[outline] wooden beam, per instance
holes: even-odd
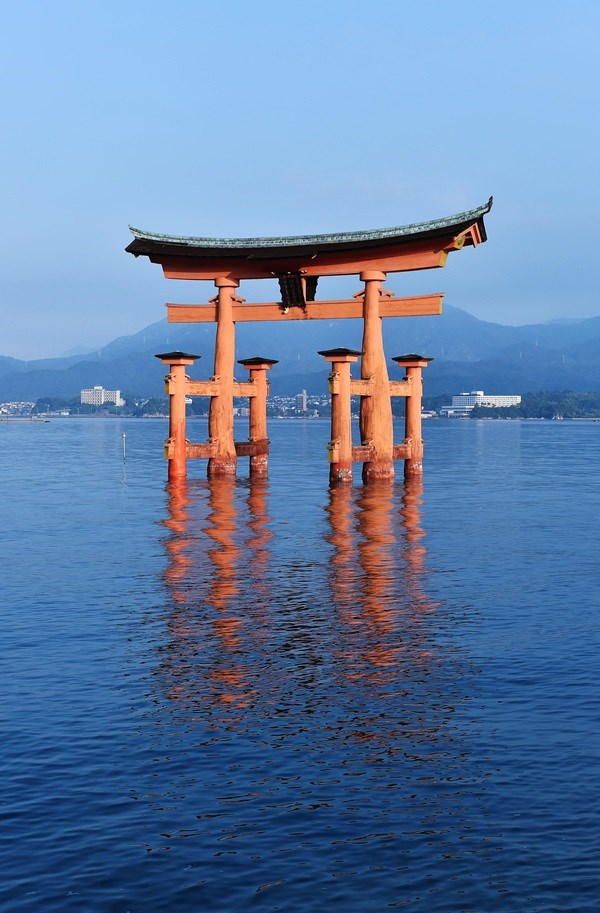
[[[406,379],[404,379],[397,381],[390,381],[390,396],[402,396],[406,397],[411,395],[412,391],[412,385],[410,381]]]
[[[269,439],[262,439],[260,440],[254,440],[235,442],[236,454],[238,456],[248,456],[250,457],[264,455],[268,455],[269,451]]]
[[[360,445],[352,447],[352,462],[367,462],[373,458],[375,454],[374,448],[370,445]]]
[[[209,397],[218,396],[220,393],[220,384],[216,381],[196,381],[187,379],[185,386],[185,392],[186,396],[204,396]]]
[[[406,440],[405,442],[398,444],[394,444],[393,451],[393,456],[394,460],[402,460],[410,459],[412,451],[411,442]]]
[[[272,258],[251,257],[247,255],[215,258],[199,257],[178,257],[165,254],[149,254],[150,261],[161,265],[166,278],[189,280],[212,280],[223,277],[239,280],[247,279],[272,278],[278,273],[299,272],[305,277],[318,276],[357,275],[367,269],[394,272],[445,267],[448,251],[455,250],[455,238],[419,241],[411,244],[401,243],[381,246],[368,249],[309,253]]]
[[[186,447],[186,455],[188,459],[209,459],[215,456],[216,450],[216,445],[209,442],[207,443],[188,443]]]
[[[308,302],[305,308],[293,307],[286,310],[280,303],[274,302],[255,304],[233,304],[233,322],[291,321],[298,320],[359,318],[363,317],[363,303],[361,297],[352,299],[316,302]],[[403,317],[441,315],[442,310],[443,292],[429,295],[381,298],[380,317]],[[215,304],[196,305],[167,303],[168,323],[215,323],[217,316]]]
[[[350,381],[350,394],[360,396],[372,396],[373,384],[372,380],[366,379],[356,379]]]
[[[254,397],[257,393],[257,387],[256,383],[252,381],[240,382],[234,381],[233,386],[233,397]]]

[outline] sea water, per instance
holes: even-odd
[[[403,484],[401,462],[395,483],[362,486],[358,466],[353,487],[328,490],[327,421],[271,421],[270,478],[249,481],[246,460],[240,460],[237,481],[206,481],[204,461],[190,462],[187,485],[168,488],[162,454],[166,421],[70,419],[0,425],[2,656],[1,904],[12,913],[158,913],[162,911],[378,911],[394,907],[431,913],[454,911],[597,911],[600,896],[598,543],[600,422],[426,421],[425,482]],[[206,440],[205,423],[190,422],[190,439]]]

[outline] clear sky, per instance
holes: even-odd
[[[397,293],[446,291],[446,302],[490,321],[514,324],[599,315],[596,237],[599,206],[599,65],[600,3],[596,0],[481,0],[450,3],[433,0],[304,0],[300,3],[236,0],[118,0],[21,0],[4,6],[0,42],[3,130],[1,158],[0,354],[28,358],[60,354],[78,345],[98,346],[165,317],[164,301],[205,302],[215,292],[210,284],[166,281],[159,267],[124,253],[131,224],[156,232],[218,236],[297,234],[394,226],[449,215],[478,206],[494,194],[494,208],[486,218],[488,243],[450,256],[445,270],[390,276],[387,285]],[[274,300],[277,292],[248,283],[239,290],[248,300]],[[333,296],[359,290],[356,280],[338,280]]]

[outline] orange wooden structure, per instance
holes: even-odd
[[[168,378],[171,407],[170,435],[166,450],[170,463],[169,478],[185,475],[185,457],[208,456],[208,475],[234,475],[239,450],[233,438],[233,397],[242,394],[234,378],[235,348],[235,323],[242,321],[276,321],[351,318],[361,317],[364,324],[360,378],[370,391],[361,395],[360,428],[364,480],[393,477],[393,459],[401,456],[393,440],[391,395],[404,395],[397,383],[415,391],[425,359],[417,357],[418,364],[405,364],[406,380],[394,383],[389,380],[383,346],[382,319],[387,317],[437,315],[441,313],[443,293],[397,298],[382,286],[388,273],[444,267],[449,253],[486,241],[484,217],[493,204],[491,199],[481,207],[442,219],[381,230],[292,237],[227,239],[157,235],[131,227],[134,238],[126,251],[161,265],[166,278],[189,280],[213,280],[218,292],[206,305],[166,304],[169,322],[217,322],[213,380],[206,382],[185,381],[186,353],[168,353],[160,358],[172,368]],[[182,389],[189,395],[210,395],[209,444],[184,446],[181,442],[181,417]],[[358,275],[364,287],[350,300],[316,301],[319,276]],[[250,305],[235,293],[242,280],[278,278],[282,300]],[[422,445],[416,421],[417,395],[413,392],[407,399],[407,434],[415,455],[404,457],[406,475],[418,474],[422,460]],[[265,447],[266,429],[257,418],[263,407],[254,406],[255,448]],[[339,460],[332,460],[337,480],[349,478],[350,471],[345,454],[343,466]],[[345,385],[349,376],[349,361],[334,362],[341,384]],[[251,454],[255,472],[267,470],[264,452]],[[336,421],[345,425],[344,393],[336,403]],[[258,377],[251,372],[250,387],[258,389]],[[204,384],[202,391],[192,389],[194,383]],[[257,403],[262,401],[262,393],[256,393]],[[170,355],[180,356],[169,362]]]
[[[250,475],[263,475],[267,474],[269,444],[267,436],[266,406],[268,390],[266,372],[278,361],[261,357],[242,360],[238,363],[250,371],[249,382],[236,382],[233,378],[224,385],[218,375],[207,381],[191,380],[185,372],[185,367],[193,364],[200,356],[177,351],[155,355],[171,370],[165,378],[165,387],[169,400],[169,436],[165,443],[165,457],[168,461],[168,480],[173,483],[187,477],[187,458],[208,458],[208,476],[231,475],[235,473],[237,456],[250,457]],[[185,405],[186,397],[206,396],[211,398],[211,408],[215,399],[218,405],[211,409],[209,420],[209,443],[191,443],[187,440]],[[235,443],[233,436],[233,397],[248,397],[250,401],[249,416],[249,440]],[[226,429],[226,434],[220,434],[221,422]]]
[[[330,485],[352,482],[352,463],[363,462],[363,479],[367,481],[376,477],[376,473],[369,471],[377,457],[377,449],[375,443],[362,437],[363,443],[359,446],[352,446],[351,413],[351,396],[359,396],[361,405],[361,419],[364,413],[363,402],[374,396],[376,387],[371,379],[351,380],[350,365],[356,362],[362,353],[344,348],[338,348],[318,352],[333,366],[329,378],[329,387],[331,395],[331,438],[329,446]],[[404,459],[404,477],[408,479],[422,476],[423,447],[421,414],[422,400],[422,369],[433,359],[411,354],[396,357],[392,360],[405,369],[405,377],[399,381],[389,381],[389,397],[401,396],[406,398],[405,421],[405,437],[402,443],[391,445],[392,460]]]

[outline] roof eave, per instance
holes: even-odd
[[[130,227],[135,237],[125,250],[135,256],[146,255],[179,257],[267,259],[310,255],[318,253],[366,249],[396,245],[408,245],[419,241],[440,239],[448,241],[468,230],[472,225],[477,225],[479,240],[467,235],[464,242],[468,245],[484,242],[487,238],[483,217],[491,208],[493,201],[491,197],[486,204],[474,210],[431,222],[372,231],[284,238],[217,239],[209,238],[175,237],[154,234]]]

